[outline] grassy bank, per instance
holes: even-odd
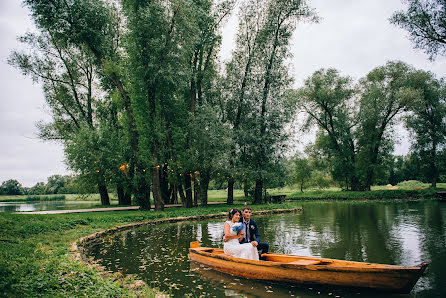
[[[125,224],[162,218],[211,214],[226,212],[229,207],[224,205],[195,208],[191,209],[175,208],[167,209],[163,212],[124,211],[112,212],[47,215],[28,215],[5,213],[0,213],[0,296],[26,296],[33,297],[50,296],[65,297],[82,296],[99,297],[122,296],[131,297],[136,295],[136,291],[128,290],[133,281],[131,278],[123,278],[116,275],[103,278],[101,274],[94,269],[80,261],[73,258],[69,249],[71,243],[82,237],[98,231]],[[274,205],[255,205],[254,210],[293,208],[300,206],[295,203],[286,203]],[[146,286],[139,288],[145,297],[153,297],[156,293]]]
[[[428,188],[426,189],[405,189],[383,190],[376,190],[359,192],[341,191],[317,191],[303,192],[294,193],[287,195],[286,199],[289,200],[358,200],[364,200],[399,199],[427,199],[436,198],[436,190]]]
[[[14,202],[37,201],[51,201],[56,200],[77,201],[96,201],[100,202],[100,198],[99,194],[88,194],[84,195],[78,194],[52,194],[48,195],[4,195],[0,196],[0,202]],[[117,196],[113,194],[109,194],[110,199],[113,203],[117,203]]]

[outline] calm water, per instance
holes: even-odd
[[[417,202],[304,202],[302,212],[279,215],[253,216],[258,223],[262,239],[270,244],[270,251],[282,253],[411,266],[419,265],[422,261],[430,263],[427,272],[418,282],[409,295],[379,294],[379,297],[446,297],[446,203],[434,201],[421,201]],[[202,246],[222,247],[223,219],[217,220],[155,225],[120,233],[104,239],[90,248],[88,254],[92,256],[110,271],[120,271],[127,274],[135,274],[150,285],[161,289],[179,297],[190,295],[194,297],[203,296],[219,297],[232,296],[265,297],[273,295],[277,297],[376,297],[378,294],[364,290],[354,290],[317,286],[291,286],[286,284],[252,281],[217,272],[191,263],[187,258],[189,242],[199,240]]]
[[[0,202],[0,212],[24,212],[35,211],[56,210],[73,209],[82,208],[86,208],[100,205],[100,201],[71,201],[60,200],[56,201],[41,201],[19,202]]]

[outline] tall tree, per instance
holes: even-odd
[[[234,188],[235,178],[239,178],[245,174],[241,149],[245,139],[241,129],[242,123],[242,119],[247,116],[251,108],[247,100],[252,85],[253,76],[252,72],[254,68],[256,59],[256,55],[258,55],[258,36],[260,29],[260,25],[261,15],[264,11],[263,2],[260,4],[254,1],[247,1],[240,7],[239,20],[239,29],[237,34],[236,47],[232,54],[232,59],[226,66],[226,74],[225,91],[224,93],[227,98],[226,106],[227,110],[227,118],[233,129],[233,141],[231,147],[231,154],[229,158],[227,170],[228,180],[228,189],[227,204],[233,204],[234,196]],[[242,175],[235,175],[239,173]]]
[[[361,91],[358,137],[359,155],[358,162],[366,190],[370,190],[373,180],[374,171],[380,163],[380,158],[391,152],[393,148],[394,138],[392,129],[396,123],[400,115],[406,110],[408,106],[417,96],[409,80],[409,75],[414,69],[401,61],[389,61],[385,66],[377,67],[367,74],[365,78],[360,81]]]
[[[237,48],[229,69],[228,74],[234,76],[228,79],[232,82],[231,95],[233,105],[229,109],[236,108],[231,120],[235,128],[239,129],[236,133],[238,137],[235,152],[243,157],[252,170],[255,182],[254,202],[259,204],[262,200],[265,178],[272,163],[276,163],[281,153],[281,148],[286,138],[283,128],[288,119],[287,98],[284,92],[291,87],[292,81],[288,75],[287,68],[284,64],[289,55],[289,41],[298,21],[307,20],[312,21],[316,20],[315,14],[305,1],[294,1],[272,0],[270,1],[247,1],[240,17],[242,30],[237,39]]]
[[[210,179],[210,174],[216,169],[211,165],[216,164],[215,157],[220,153],[208,151],[212,148],[217,149],[208,129],[212,127],[214,132],[222,130],[216,128],[217,123],[222,125],[222,116],[214,107],[218,105],[220,95],[218,85],[220,81],[218,74],[217,55],[221,40],[221,36],[219,30],[232,11],[234,6],[235,0],[228,0],[215,3],[211,1],[196,1],[194,8],[198,31],[195,39],[193,49],[190,53],[190,74],[189,85],[185,97],[185,101],[188,107],[188,116],[185,144],[186,150],[181,154],[184,173],[185,194],[185,207],[192,207],[192,194],[191,179],[193,179],[195,192],[194,203],[199,200],[195,196],[203,197],[201,202],[207,202],[207,185]],[[195,171],[200,173],[200,181],[203,185],[198,186]],[[197,152],[201,153],[198,160],[190,157],[197,157]],[[212,124],[204,119],[214,120]],[[207,115],[202,118],[201,112]],[[203,152],[199,150],[207,149]]]
[[[431,183],[432,187],[436,187],[439,176],[441,162],[439,156],[439,152],[443,150],[446,143],[446,85],[444,81],[436,79],[432,73],[423,71],[415,71],[411,76],[412,86],[419,91],[419,95],[410,107],[411,113],[405,117],[405,123],[408,130],[414,134],[411,149],[415,153],[420,157],[421,163],[426,170],[427,176]]]
[[[0,186],[0,194],[3,195],[18,195],[23,194],[23,188],[21,184],[21,183],[14,179],[10,179],[6,181],[3,181]]]
[[[322,150],[321,153],[331,160],[331,171],[336,180],[345,182],[346,187],[356,191],[362,189],[356,169],[356,142],[355,135],[357,126],[358,102],[356,95],[357,91],[350,77],[341,77],[336,69],[322,69],[315,72],[310,78],[305,81],[304,86],[296,94],[299,100],[299,104],[306,113],[304,128],[309,130],[315,123],[320,130],[317,136],[316,146]]]
[[[142,208],[147,209],[151,207],[148,198],[149,189],[146,180],[147,174],[142,163],[139,151],[139,138],[135,123],[134,114],[129,91],[127,86],[123,62],[122,33],[124,26],[118,3],[114,1],[107,2],[103,1],[89,0],[56,1],[46,0],[24,0],[25,4],[30,8],[32,16],[39,30],[53,32],[56,39],[78,48],[95,58],[91,61],[96,65],[97,74],[101,79],[102,87],[110,93],[116,91],[122,99],[124,112],[127,117],[125,121],[129,136],[129,142],[132,152],[129,175],[134,181],[134,191],[135,199]]]
[[[300,189],[302,193],[303,192],[304,186],[310,179],[312,175],[312,169],[309,162],[308,158],[296,156],[293,160],[294,163],[293,180],[300,185]]]
[[[46,101],[51,110],[52,116],[52,122],[45,124],[40,122],[40,137],[45,140],[59,140],[65,145],[72,143],[80,131],[86,130],[94,133],[98,129],[96,112],[98,106],[104,98],[99,97],[102,90],[97,84],[96,75],[96,69],[93,62],[93,58],[81,48],[71,44],[59,37],[55,28],[40,27],[40,34],[29,33],[19,39],[24,43],[28,45],[32,52],[26,53],[13,52],[9,59],[9,63],[21,69],[23,74],[31,76],[33,80],[42,82]],[[91,177],[96,181],[103,205],[110,204],[103,171],[95,174]],[[98,153],[95,147],[84,154],[93,154]]]
[[[403,0],[403,2],[408,4],[407,11],[396,11],[390,19],[390,22],[408,31],[410,40],[414,43],[415,47],[423,50],[429,55],[432,60],[438,55],[446,55],[446,2],[443,0]]]
[[[418,96],[409,79],[410,73],[414,70],[403,62],[389,62],[384,66],[375,68],[362,79],[358,87],[353,86],[351,79],[339,76],[336,70],[331,69],[317,71],[305,82],[305,86],[298,91],[297,95],[307,115],[306,128],[316,123],[320,129],[316,143],[330,160],[332,175],[338,182],[342,176],[347,187],[353,190],[369,190],[374,180],[374,175],[380,168],[382,163],[391,151],[394,143],[393,127],[411,102]]]

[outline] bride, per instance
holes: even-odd
[[[229,241],[224,242],[224,253],[234,257],[255,260],[259,260],[257,248],[250,243],[246,243],[240,244],[239,240],[243,239],[244,235],[243,229],[238,235],[237,230],[239,229],[235,228],[240,225],[241,211],[237,209],[231,209],[229,212],[229,219],[231,220],[225,222],[224,226],[224,230],[225,236]]]

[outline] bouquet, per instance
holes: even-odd
[[[235,234],[239,235],[241,231],[242,231],[244,227],[244,223],[240,222],[236,223],[235,223],[232,228],[232,231],[236,233]]]

